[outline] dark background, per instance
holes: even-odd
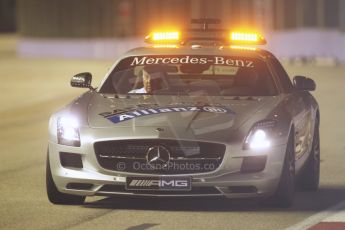
[[[145,34],[150,28],[159,24],[171,24],[184,26],[189,23],[189,18],[212,17],[221,18],[224,24],[228,26],[239,25],[262,27],[267,30],[285,30],[299,28],[311,28],[334,29],[345,31],[345,0],[339,0],[210,0],[97,0],[0,0],[0,32],[17,31],[21,36],[32,37],[62,37],[66,38],[83,37],[114,37],[133,36]]]

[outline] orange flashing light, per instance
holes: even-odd
[[[245,32],[240,32],[234,31],[230,33],[230,40],[232,44],[243,44],[262,45],[266,44],[266,39],[265,41],[264,37],[257,33]]]
[[[179,46],[175,44],[154,44],[153,47],[156,48],[178,48]]]
[[[175,41],[179,40],[180,36],[179,32],[173,31],[175,32],[154,32],[152,37],[153,41]]]
[[[254,47],[243,46],[231,45],[230,48],[232,49],[247,50],[251,51],[255,51],[258,49]]]
[[[153,32],[147,36],[146,36],[145,40],[147,43],[160,44],[175,44],[179,42],[180,40],[180,32],[176,31],[162,31],[158,32]]]

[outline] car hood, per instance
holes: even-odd
[[[201,132],[209,132],[213,130],[224,130],[235,129],[257,113],[259,111],[268,110],[267,105],[274,103],[277,97],[215,97],[167,96],[153,96],[146,98],[141,95],[120,98],[118,97],[109,97],[99,94],[95,94],[88,103],[88,123],[91,128],[135,127],[168,127]]]

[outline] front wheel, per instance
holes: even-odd
[[[293,135],[290,135],[286,151],[281,177],[279,182],[278,187],[272,198],[271,196],[270,203],[271,203],[276,206],[284,208],[287,208],[291,206],[294,200],[295,188],[295,161],[294,142]]]
[[[320,144],[319,131],[319,127],[318,122],[315,124],[313,140],[310,154],[309,155],[308,159],[305,166],[299,179],[299,183],[300,187],[306,191],[317,191],[318,187],[319,187],[320,169]]]
[[[49,201],[54,204],[63,204],[67,205],[78,204],[83,204],[84,200],[85,200],[85,196],[81,196],[66,194],[59,192],[54,182],[52,177],[49,159],[49,154],[47,155],[46,170],[46,189]]]

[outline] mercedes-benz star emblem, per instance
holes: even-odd
[[[165,166],[167,165],[170,159],[170,154],[168,149],[163,146],[153,146],[148,149],[146,157],[147,161],[148,164],[154,167],[158,165]]]

